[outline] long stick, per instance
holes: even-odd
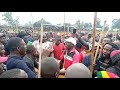
[[[117,33],[118,32],[115,32],[115,42],[117,39],[116,37]]]
[[[40,44],[39,48],[40,46],[39,51],[39,67],[38,74],[38,78],[41,78],[41,61],[42,57],[41,59],[42,55],[41,57],[42,53],[42,46],[43,34],[43,19],[41,19],[41,36],[40,40]]]
[[[65,11],[64,13],[64,35],[65,33]]]
[[[99,49],[100,44],[102,39],[105,27],[106,21],[104,21],[104,23],[101,33],[98,46],[97,45],[97,49],[95,55],[93,64],[95,64],[95,63]]]
[[[69,34],[69,30],[70,24],[68,24],[68,32]]]
[[[105,37],[106,37],[108,33],[110,30],[111,29],[108,29],[106,34]]]
[[[91,57],[90,70],[92,74],[93,72],[93,66],[94,54],[94,47],[95,41],[96,29],[97,16],[97,12],[95,12],[94,15],[94,21],[93,34],[92,47]]]
[[[31,11],[32,24],[32,38],[34,38],[34,32],[33,21],[33,16]]]
[[[18,29],[18,21],[19,17],[16,21],[16,28],[17,34],[19,30]]]

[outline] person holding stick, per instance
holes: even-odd
[[[102,53],[102,54],[96,61],[94,69],[94,73],[96,76],[96,72],[99,71],[105,70],[110,67],[112,66],[112,64],[110,56],[111,52],[115,50],[119,50],[118,46],[116,44],[112,43],[107,43],[103,46]]]

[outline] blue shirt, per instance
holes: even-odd
[[[7,62],[6,61],[7,68],[8,70],[16,68],[24,70],[28,75],[28,78],[35,78],[36,76],[36,74],[31,70],[29,68],[26,64],[20,57],[16,56],[9,56]]]
[[[82,63],[87,67],[91,66],[90,65],[91,59],[91,55],[87,55],[89,56],[85,56]]]

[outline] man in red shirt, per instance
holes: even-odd
[[[80,61],[80,56],[79,52],[75,49],[76,41],[74,38],[70,37],[69,38],[65,40],[65,45],[66,49],[64,53],[61,55],[61,59],[63,62],[63,69],[60,70],[60,72],[61,74],[65,74],[67,68],[73,64],[75,63],[79,63]]]
[[[80,64],[82,62],[85,56],[85,51],[83,51],[85,50],[81,51],[82,45],[79,41],[76,45],[75,49],[76,47],[76,49],[80,54]]]
[[[55,37],[55,44],[54,42],[53,47],[54,51],[53,49],[54,58],[57,58],[55,59],[60,60],[60,57],[63,52],[65,49],[65,47],[63,43],[61,43],[61,37],[59,35],[56,39]]]

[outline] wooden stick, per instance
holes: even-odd
[[[64,13],[64,35],[65,33],[65,11]]]
[[[34,31],[33,20],[33,16],[31,11],[32,24],[32,38],[34,38]]]
[[[106,21],[104,21],[104,23],[101,33],[99,41],[95,55],[93,64],[95,64],[95,63],[99,49],[100,44],[102,39],[105,27]]]
[[[18,29],[18,21],[19,17],[16,21],[16,30],[15,33],[17,31],[16,35],[17,34],[19,30]]]
[[[41,63],[42,55],[41,57],[42,53],[42,46],[43,34],[43,19],[41,19],[41,36],[40,40],[39,53],[39,65],[38,74],[38,78],[41,78]]]
[[[108,33],[110,30],[111,29],[108,29],[106,34],[105,37],[106,37]]]
[[[97,12],[95,12],[94,15],[94,21],[93,34],[92,47],[91,57],[90,70],[92,74],[93,72],[93,66],[94,54],[94,47],[95,41],[96,29],[97,16]]]
[[[68,24],[68,34],[69,32],[69,28],[70,24]]]
[[[115,32],[115,42],[117,39],[116,37],[117,33],[118,32]]]

